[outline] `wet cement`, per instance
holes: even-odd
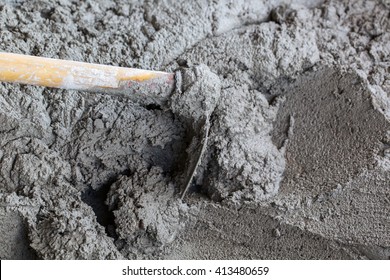
[[[389,11],[386,1],[200,1],[196,2],[102,1],[0,1],[0,51],[166,71],[177,71],[176,88],[167,105],[147,103],[130,98],[0,83],[0,180],[1,258],[86,259],[200,259],[259,258],[284,259],[388,259],[390,255],[390,188],[389,184],[390,112],[388,60],[389,52]],[[184,199],[180,197],[189,180],[189,190]]]

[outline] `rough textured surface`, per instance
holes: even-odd
[[[390,77],[389,73],[390,33],[388,1],[375,0],[311,1],[300,0],[184,1],[134,1],[10,0],[0,2],[0,50],[49,57],[176,72],[177,89],[166,106],[126,98],[0,83],[0,258],[86,259],[153,258],[199,258],[222,259],[235,258],[388,259],[390,255],[390,151]],[[182,202],[179,197],[191,175],[190,192]]]
[[[0,259],[36,259],[34,252],[29,245],[29,240],[27,234],[27,229],[26,224],[22,217],[18,214],[14,212],[5,212],[2,207],[0,210],[0,221],[1,225],[0,232],[2,239],[0,245]]]

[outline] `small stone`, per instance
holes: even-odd
[[[272,235],[275,237],[279,238],[281,235],[280,230],[278,228],[274,228],[276,229],[273,229]]]
[[[104,124],[102,120],[101,119],[97,119],[95,120],[94,121],[94,125],[95,129],[102,129],[104,128]]]

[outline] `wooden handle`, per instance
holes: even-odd
[[[173,86],[174,74],[170,73],[112,66],[95,64],[64,60],[39,57],[9,53],[0,53],[0,81],[8,82],[12,82],[58,88],[80,90],[109,92],[111,91],[116,92],[125,90],[135,84],[138,86],[144,82],[150,85],[152,80],[158,83],[169,83],[170,89]]]

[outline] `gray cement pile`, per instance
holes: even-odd
[[[166,71],[178,71],[176,89],[168,105],[146,104],[123,97],[0,83],[0,258],[5,259],[279,259],[390,259],[390,2],[382,0],[305,1],[301,0],[243,1],[102,1],[43,0],[37,1],[0,1],[0,51],[11,52],[97,63]],[[188,193],[182,201],[179,197],[188,177],[195,170]]]

